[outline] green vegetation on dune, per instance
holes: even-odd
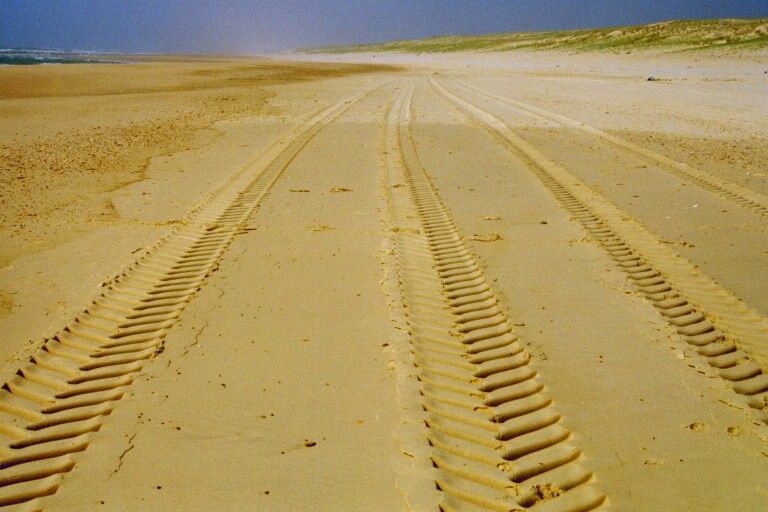
[[[418,53],[425,52],[545,50],[600,51],[652,50],[665,51],[678,51],[708,49],[746,49],[755,50],[768,48],[768,18],[751,19],[687,20],[661,22],[645,25],[562,31],[511,33],[471,36],[442,36],[425,39],[396,41],[386,43],[342,46],[329,46],[304,50],[309,53],[396,52]]]

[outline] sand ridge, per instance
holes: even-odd
[[[393,41],[385,43],[322,47],[304,50],[311,53],[407,52],[420,53],[446,53],[468,51],[503,52],[523,50],[617,53],[645,52],[658,53],[713,51],[735,54],[746,52],[764,51],[768,42],[768,19],[763,18],[747,19],[675,20],[657,22],[644,25],[554,31],[507,33],[480,35],[448,35],[416,40]]]

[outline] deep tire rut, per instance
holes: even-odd
[[[607,252],[619,268],[625,272],[636,289],[652,302],[662,317],[691,345],[714,372],[727,382],[757,413],[762,422],[768,423],[768,336],[768,320],[750,309],[739,299],[719,286],[690,263],[672,251],[624,212],[580,181],[566,169],[546,157],[516,134],[500,119],[472,103],[451,93],[431,77],[430,83],[437,93],[461,112],[485,128],[508,148],[527,162],[531,171],[560,203]]]
[[[763,218],[768,220],[768,197],[762,194],[694,168],[687,164],[675,160],[606,132],[590,125],[550,111],[490,92],[466,83],[460,80],[455,80],[459,85],[488,98],[505,103],[525,113],[559,125],[578,129],[591,134],[643,159],[659,164],[662,169],[702,188],[722,199],[730,201]]]
[[[410,132],[410,102],[414,88],[413,84],[398,95],[387,118],[385,138],[386,170],[386,195],[400,288],[414,362],[417,367],[432,462],[436,469],[436,484],[443,494],[440,506],[443,511],[505,511],[526,509],[576,512],[608,507],[606,497],[595,487],[593,473],[583,465],[584,454],[573,444],[573,435],[564,425],[506,315],[416,155]]]
[[[87,450],[93,433],[100,429],[104,416],[109,414],[124,395],[143,366],[162,351],[165,336],[217,266],[235,237],[245,229],[248,220],[288,165],[319,130],[337,118],[353,104],[380,87],[380,85],[350,97],[319,112],[278,140],[256,160],[239,171],[197,208],[173,231],[145,250],[142,256],[117,278],[107,284],[99,297],[71,323],[45,343],[0,391],[0,507],[16,510],[42,510],[37,498],[54,494],[62,483],[62,476],[75,466],[75,453]]]

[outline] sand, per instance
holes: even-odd
[[[19,510],[547,510],[760,510],[767,507],[768,422],[768,223],[768,115],[763,56],[746,54],[614,55],[515,52],[511,53],[291,55],[290,60],[163,58],[132,64],[0,68],[1,320],[4,335],[0,431],[3,436],[0,503]]]

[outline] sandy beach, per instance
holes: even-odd
[[[0,506],[12,510],[220,510],[667,511],[768,510],[768,144],[768,55],[761,53],[589,53],[517,52],[286,54],[278,58],[158,57],[127,63],[0,67],[0,317],[3,335],[0,404]]]

